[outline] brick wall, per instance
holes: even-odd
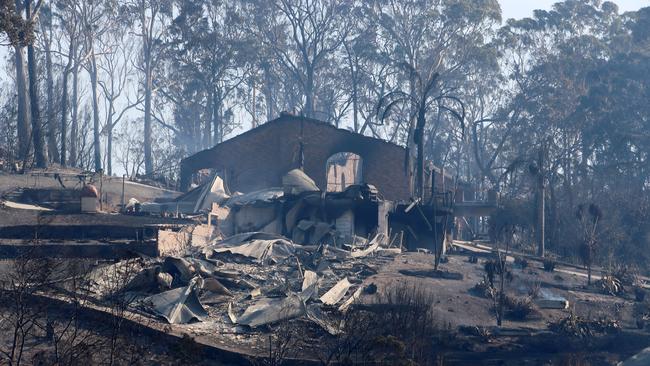
[[[181,164],[181,188],[186,191],[191,181],[192,174],[198,170],[210,168],[222,171],[230,190],[235,191],[248,192],[269,187],[281,186],[281,177],[290,170],[299,166],[301,140],[303,145],[304,170],[317,184],[321,189],[326,190],[326,166],[328,158],[338,152],[354,152],[363,158],[363,181],[375,185],[387,200],[405,200],[410,197],[408,179],[405,169],[405,149],[391,143],[350,132],[319,121],[287,115],[283,116],[228,140],[210,149],[202,151],[183,160]]]

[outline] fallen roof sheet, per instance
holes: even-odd
[[[290,294],[284,298],[264,298],[257,301],[246,309],[244,313],[235,321],[239,324],[246,325],[252,327],[257,327],[262,325],[276,323],[283,320],[287,320],[305,315],[306,311],[306,306],[298,294]]]
[[[331,288],[331,289],[321,296],[320,301],[327,305],[333,305],[337,303],[344,297],[351,285],[347,278],[344,278]]]
[[[52,211],[54,210],[48,208],[36,205],[19,203],[11,201],[2,201],[1,203],[5,206],[9,208],[26,210],[45,211]]]
[[[301,290],[302,297],[305,301],[313,297],[317,297],[318,291],[318,275],[312,271],[309,270],[305,271],[302,285]]]
[[[359,286],[355,292],[339,307],[339,311],[344,312],[346,312],[349,307],[361,296],[363,290],[363,286]]]
[[[247,243],[232,247],[214,248],[214,251],[218,253],[228,252],[241,255],[263,261],[270,259],[280,259],[288,257],[294,254],[295,250],[294,245],[289,241],[281,239],[275,239],[271,240],[253,240]]]
[[[240,195],[234,195],[227,200],[223,205],[230,207],[237,205],[244,205],[251,204],[257,202],[270,202],[283,196],[285,192],[280,188],[269,188]]]
[[[151,303],[155,312],[166,319],[170,324],[183,324],[188,323],[194,320],[201,321],[209,315],[201,304],[196,293],[195,287],[197,279],[193,279],[188,286],[174,289],[151,296],[146,298],[144,302]]]
[[[385,238],[386,237],[382,234],[378,234],[369,242],[369,246],[365,249],[351,252],[351,257],[354,258],[360,258],[365,257],[373,253],[379,249],[381,243]]]
[[[271,233],[261,232],[246,232],[242,233],[236,234],[222,240],[215,242],[215,244],[224,245],[232,245],[241,244],[253,240],[263,240],[280,239],[289,240],[281,235]]]

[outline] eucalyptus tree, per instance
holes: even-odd
[[[34,45],[35,39],[34,30],[43,1],[39,0],[35,3],[31,0],[17,1],[13,2],[5,0],[0,5],[3,13],[0,17],[0,28],[7,36],[15,51],[16,80],[18,95],[18,120],[19,118],[18,129],[20,155],[25,162],[29,149],[29,138],[26,139],[29,124],[31,120],[31,141],[33,145],[36,167],[43,168],[47,167],[47,157],[42,129],[42,122],[40,118],[38,80],[35,50]],[[27,67],[28,71],[27,88],[25,84],[24,57],[23,50],[27,46]],[[29,112],[27,105],[27,97],[29,97]]]
[[[328,59],[338,51],[347,35],[349,14],[351,2],[344,2],[333,0],[262,0],[258,1],[248,1],[248,7],[244,7],[252,16],[250,29],[263,48],[267,50],[272,60],[289,80],[300,87],[300,106],[303,115],[314,118],[317,102],[317,92],[323,83],[322,74]],[[286,108],[292,109],[296,105],[287,105]]]
[[[63,50],[64,46],[64,42],[67,42],[67,50],[60,55],[66,60],[61,73],[62,84],[61,88],[60,113],[61,120],[59,125],[60,135],[60,164],[65,167],[69,161],[73,167],[76,163],[77,143],[76,139],[78,127],[77,115],[78,105],[77,95],[78,81],[78,70],[80,50],[78,45],[81,33],[79,13],[75,4],[76,0],[59,0],[54,3],[53,12],[57,34],[59,35],[56,40],[59,50]],[[73,93],[74,97],[70,101],[68,82],[70,73],[73,73]],[[70,139],[68,139],[68,110],[71,105],[72,109]],[[70,140],[70,151],[68,151],[68,140]],[[70,154],[70,161],[66,158]]]
[[[376,42],[379,54],[400,74],[400,79],[407,82],[397,87],[413,95],[416,91],[416,74],[422,79],[428,79],[437,72],[439,80],[437,94],[459,94],[467,75],[478,70],[481,62],[481,48],[486,46],[485,34],[490,34],[492,26],[500,21],[500,8],[497,1],[491,0],[472,1],[462,0],[438,0],[416,1],[376,0],[369,7],[367,13],[373,23],[377,25]],[[408,135],[413,135],[412,127],[400,122],[394,128],[405,128],[409,131]],[[405,115],[414,114],[414,110],[407,110]]]
[[[134,56],[135,44],[133,37],[123,34],[124,28],[116,27],[107,33],[100,42],[101,48],[107,51],[102,53],[98,66],[104,76],[97,82],[103,94],[104,115],[105,119],[101,133],[106,135],[106,173],[111,176],[113,172],[113,148],[115,127],[121,122],[128,113],[142,103],[142,97],[132,95],[137,93],[137,89],[133,91],[135,76]]]
[[[544,163],[537,162],[537,169],[545,174],[538,175],[534,187],[537,198],[537,215],[540,223],[546,215],[550,217],[550,243],[556,245],[564,229],[559,222],[574,219],[566,212],[573,212],[576,199],[591,200],[580,187],[589,185],[589,161],[593,154],[584,134],[591,121],[577,119],[575,112],[583,97],[587,94],[595,67],[606,62],[615,53],[612,41],[623,34],[617,9],[612,3],[590,0],[557,2],[551,11],[536,11],[533,18],[509,21],[500,31],[500,40],[503,44],[503,63],[515,94],[512,100],[513,108],[519,110],[519,119],[512,131],[513,138],[508,142],[509,158],[513,160],[540,160],[537,155],[544,156]],[[530,183],[522,178],[518,191],[527,191]],[[544,209],[545,194],[548,193],[549,209]],[[539,235],[548,230],[540,226],[537,230]],[[541,249],[544,243],[538,243]]]
[[[127,14],[134,34],[140,39],[141,47],[141,57],[137,65],[141,76],[141,92],[144,106],[143,111],[143,139],[145,174],[151,177],[154,173],[154,160],[152,146],[153,142],[152,129],[155,86],[155,81],[159,71],[160,62],[163,55],[164,38],[169,26],[169,22],[172,12],[172,0],[129,0],[124,3],[121,10]]]
[[[54,72],[53,55],[54,39],[52,10],[49,4],[44,4],[41,8],[40,15],[38,19],[39,32],[36,33],[35,41],[37,44],[41,58],[45,89],[45,108],[44,108],[45,115],[41,122],[44,132],[47,149],[47,155],[50,162],[59,163],[57,136],[57,130],[58,124],[54,123],[55,115],[54,84]]]
[[[27,37],[33,37],[33,30],[30,23],[23,18],[23,4],[21,0],[2,0],[0,3],[0,31],[5,35],[13,49],[14,53],[15,80],[17,95],[17,128],[18,148],[17,155],[19,159],[25,161],[29,153],[31,144],[30,140],[31,132],[31,125],[29,107],[29,97],[27,89],[27,82],[25,70],[25,64],[24,47],[28,41]]]
[[[110,50],[104,50],[100,48],[100,38],[104,36],[114,25],[116,13],[115,3],[110,0],[104,1],[81,1],[76,4],[79,14],[83,39],[84,55],[82,65],[86,70],[90,79],[92,113],[93,149],[93,164],[95,171],[103,170],[101,142],[101,122],[99,100],[99,92],[100,69],[98,65],[100,56],[105,52],[110,52]]]
[[[179,109],[190,107],[196,109],[200,117],[196,119],[182,114],[176,114],[176,127],[190,152],[199,147],[207,148],[222,141],[235,127],[233,116],[234,99],[250,77],[252,55],[256,52],[251,47],[251,40],[242,25],[243,20],[235,5],[225,2],[201,1],[188,1],[182,0],[177,3],[178,12],[171,24],[165,43],[169,76],[160,92]]]
[[[395,131],[405,129],[410,152],[417,145],[415,192],[420,198],[424,193],[424,171],[425,137],[433,145],[448,115],[455,120],[464,120],[464,103],[459,98],[469,80],[469,76],[479,74],[491,55],[485,55],[482,49],[488,42],[485,36],[500,19],[500,8],[497,1],[489,0],[476,1],[458,0],[404,1],[386,0],[374,1],[369,15],[377,26],[377,42],[380,54],[399,74],[406,82],[399,85],[380,102],[381,117],[385,117],[388,110],[405,100],[409,100],[409,108],[403,108],[403,113],[394,127]],[[427,119],[435,119],[436,123],[426,124]]]
[[[650,232],[650,202],[648,157],[650,153],[650,135],[647,131],[650,127],[650,109],[647,102],[650,97],[650,39],[648,29],[650,22],[650,9],[644,8],[637,12],[624,14],[616,18],[622,23],[624,31],[607,36],[607,43],[614,53],[591,68],[588,75],[586,92],[580,99],[571,120],[580,128],[582,151],[587,153],[584,164],[579,160],[573,165],[577,178],[577,198],[590,200],[603,209],[604,215],[599,225],[600,244],[608,244],[600,252],[625,263],[632,261],[647,267]],[[560,202],[559,209],[564,210],[566,206]]]
[[[32,140],[34,151],[34,158],[36,167],[41,168],[46,168],[48,164],[47,153],[43,130],[43,126],[40,114],[40,101],[38,80],[39,80],[35,46],[34,48],[35,39],[31,38],[27,45],[27,60],[29,79],[30,112],[31,114]],[[31,0],[25,0],[24,4],[25,12],[25,17],[30,24],[36,24],[40,10],[43,4],[42,0],[35,3]]]

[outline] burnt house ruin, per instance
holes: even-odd
[[[181,190],[187,191],[191,185],[194,174],[203,169],[210,169],[218,173],[231,191],[249,192],[269,187],[280,186],[282,177],[288,171],[299,168],[312,178],[322,191],[333,191],[327,187],[338,186],[344,180],[346,185],[363,182],[375,186],[385,200],[407,201],[411,198],[410,179],[406,164],[407,150],[400,146],[378,139],[355,133],[318,120],[284,114],[278,118],[182,160],[181,165]],[[435,191],[441,192],[454,189],[450,175],[442,176],[439,169],[433,168],[430,172],[438,173]],[[358,173],[356,177],[345,173],[347,171]],[[335,170],[344,171],[336,175]]]
[[[292,238],[297,241],[315,244],[319,238],[305,238],[308,229],[323,234],[325,225],[333,226],[341,237],[363,236],[370,240],[372,235],[384,234],[386,243],[398,242],[408,249],[424,248],[442,250],[447,234],[453,231],[453,208],[457,187],[452,177],[429,163],[426,170],[426,194],[423,200],[413,200],[412,179],[408,164],[408,150],[395,144],[342,129],[321,121],[282,113],[280,117],[189,157],[181,161],[181,189],[187,191],[199,181],[200,173],[208,170],[222,180],[227,194],[235,197],[238,193],[252,194],[253,200],[245,199],[246,204],[230,204],[232,216],[228,229],[233,234],[246,231],[269,231]],[[294,192],[287,191],[287,173],[297,171],[304,173],[306,179],[313,179],[313,190]],[[269,199],[269,194],[253,194],[272,187],[285,187],[281,208],[272,202],[279,200]],[[297,203],[314,209],[303,208],[299,218],[295,208]],[[256,225],[252,217],[267,217]],[[251,222],[241,223],[245,216]],[[252,212],[256,206],[258,215]],[[274,221],[274,216],[282,219]]]

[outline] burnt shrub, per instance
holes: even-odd
[[[529,320],[534,317],[539,315],[539,311],[537,307],[533,301],[531,297],[527,296],[521,297],[517,297],[506,295],[504,298],[505,317],[511,320],[518,321],[524,321]]]
[[[635,287],[634,290],[636,302],[643,302],[645,299],[646,295],[646,291],[644,288],[640,287]]]
[[[376,299],[372,303],[356,304],[350,307],[344,317],[343,326],[339,335],[330,338],[323,346],[325,354],[320,357],[323,364],[348,363],[357,359],[379,364],[426,364],[456,340],[456,332],[450,325],[440,322],[436,316],[434,307],[435,297],[431,291],[421,286],[398,284],[386,288],[376,294]]]
[[[555,260],[551,259],[545,259],[543,263],[543,265],[544,271],[549,272],[554,272],[556,265],[556,264]]]
[[[514,258],[514,262],[515,266],[516,266],[523,270],[527,268],[528,268],[529,264],[528,260],[526,258],[519,256],[517,256]]]

